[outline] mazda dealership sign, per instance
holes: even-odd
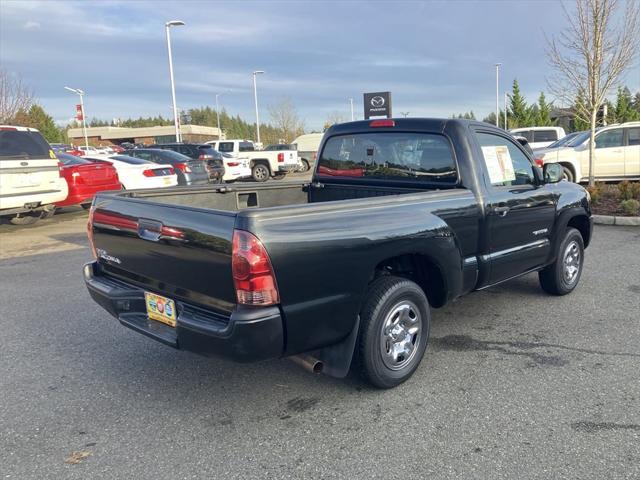
[[[392,117],[391,92],[376,92],[372,93],[364,93],[364,118],[368,119],[372,117],[379,117],[383,116],[388,118]]]

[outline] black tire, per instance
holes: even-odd
[[[273,176],[274,181],[275,180],[283,180],[286,176],[287,175],[283,173],[279,173]]]
[[[572,292],[578,284],[581,276],[584,262],[584,243],[580,232],[574,228],[567,228],[565,235],[558,247],[555,262],[539,272],[539,279],[542,289],[546,292],[555,295],[565,295]],[[576,253],[578,256],[577,260],[575,257]]]
[[[9,220],[11,224],[16,225],[30,225],[35,223],[41,218],[42,212],[28,212],[26,213],[18,214]]]
[[[370,286],[360,316],[359,335],[355,355],[355,364],[358,365],[365,380],[379,388],[392,388],[407,380],[414,372],[420,363],[428,342],[430,323],[430,312],[428,300],[420,287],[412,281],[392,276],[383,276],[374,281]],[[404,344],[409,348],[414,345],[409,354],[405,350],[393,360],[393,347],[400,347]],[[419,320],[419,331],[414,334],[401,325],[403,317],[414,328]],[[400,339],[394,343],[395,339],[390,338],[395,335]],[[407,312],[407,316],[403,316],[402,312]]]
[[[569,182],[573,182],[575,181],[573,172],[572,171],[569,167],[563,165],[562,167],[563,169],[563,178]]]
[[[252,178],[257,182],[264,182],[268,180],[270,176],[270,172],[268,167],[261,163],[257,163],[252,168]]]

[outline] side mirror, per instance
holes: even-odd
[[[545,183],[558,183],[563,179],[564,173],[563,167],[557,163],[546,163],[543,168],[544,178]]]

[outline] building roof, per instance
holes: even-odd
[[[95,127],[87,127],[87,137],[99,137],[105,140],[125,139],[129,138],[152,137],[175,135],[175,128],[172,124],[168,126],[138,127],[117,127],[113,126]],[[180,126],[180,130],[181,134],[186,135],[192,134],[197,135],[209,135],[217,138],[219,135],[219,131],[217,127],[212,127],[186,124]],[[68,138],[78,139],[84,137],[83,128],[72,128],[67,131]]]

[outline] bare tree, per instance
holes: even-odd
[[[561,99],[573,101],[577,98],[582,98],[583,102],[577,102],[576,115],[590,122],[591,130],[589,153],[589,184],[594,185],[594,169],[595,143],[594,138],[598,111],[605,101],[607,93],[618,84],[624,71],[634,63],[640,50],[640,4],[635,0],[628,0],[619,25],[613,23],[619,6],[619,0],[575,0],[576,12],[570,12],[563,6],[568,27],[554,38],[547,41],[547,52],[550,63],[556,74],[548,82],[551,90]]]
[[[335,124],[343,123],[347,121],[346,116],[341,113],[342,112],[336,110],[328,114],[324,124],[324,128],[325,130]]]
[[[31,106],[33,102],[33,92],[23,82],[20,76],[14,76],[4,69],[0,69],[0,123],[8,123],[21,111],[26,112]]]
[[[296,109],[291,99],[289,98],[283,98],[276,104],[269,106],[269,111],[272,123],[282,137],[286,142],[290,142],[296,137],[304,133],[304,121],[299,117]]]

